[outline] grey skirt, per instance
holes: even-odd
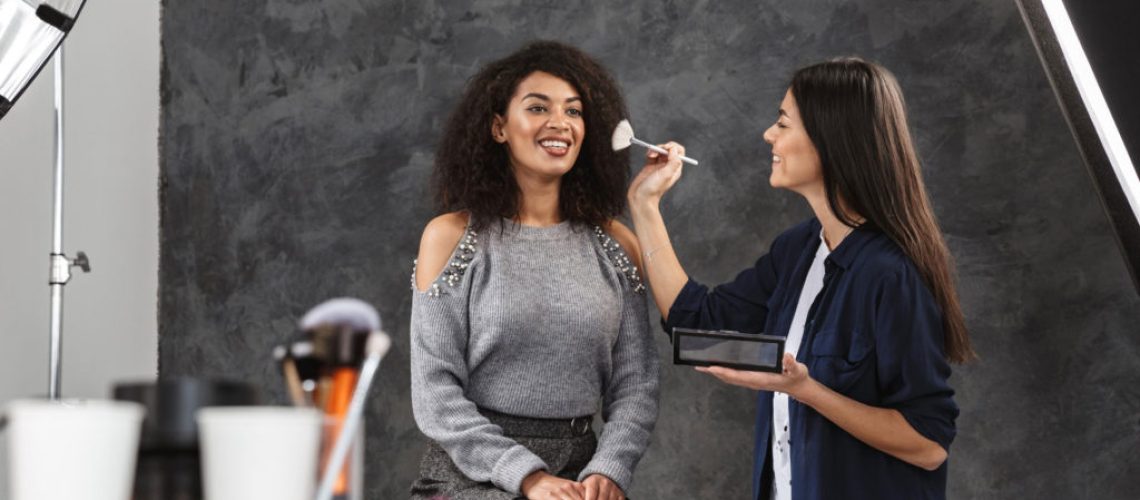
[[[597,440],[591,428],[592,417],[581,417],[573,419],[540,419],[512,416],[480,409],[481,413],[493,423],[503,429],[504,435],[513,439],[534,453],[547,464],[549,473],[565,479],[575,480],[596,452]],[[488,482],[476,482],[465,476],[437,443],[431,441],[421,461],[419,477],[411,486],[411,499],[416,500],[515,500],[523,497],[503,490]]]

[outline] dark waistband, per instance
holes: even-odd
[[[506,414],[482,408],[478,408],[479,412],[494,424],[500,427],[505,435],[513,437],[556,438],[572,438],[586,435],[592,431],[593,415],[564,419],[551,419],[524,417]]]

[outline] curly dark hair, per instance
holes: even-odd
[[[437,209],[442,213],[463,210],[469,211],[473,227],[481,228],[500,218],[514,219],[518,215],[521,192],[510,167],[507,146],[493,141],[491,130],[495,114],[505,115],[510,101],[520,82],[533,73],[541,71],[565,80],[578,92],[582,100],[585,134],[579,155],[573,167],[562,177],[559,200],[562,217],[572,222],[601,226],[623,212],[626,206],[625,191],[629,178],[629,151],[614,152],[611,147],[610,135],[619,121],[627,116],[625,102],[615,81],[604,67],[579,49],[555,41],[534,41],[507,57],[487,64],[469,81],[460,101],[447,122],[444,138],[436,153],[432,184]]]

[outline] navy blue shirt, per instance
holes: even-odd
[[[810,309],[797,357],[814,379],[841,394],[868,405],[898,410],[915,430],[948,450],[955,435],[955,422],[958,412],[948,380],[951,370],[945,356],[941,309],[912,262],[886,235],[874,229],[857,228],[825,260],[824,286]],[[913,466],[866,445],[806,405],[789,398],[789,415],[793,500],[856,499],[945,499],[948,460],[933,472]],[[779,235],[768,253],[730,282],[711,289],[690,280],[677,297],[663,326],[669,331],[674,327],[729,330],[787,336],[805,278],[820,243],[821,224],[813,218]],[[753,498],[767,498],[770,491],[760,491],[761,472],[771,465],[765,463],[771,431],[772,392],[758,391],[753,474]]]

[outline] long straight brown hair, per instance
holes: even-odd
[[[790,88],[801,114],[805,128],[822,161],[822,174],[829,206],[841,222],[852,227],[859,225],[842,206],[865,218],[862,223],[881,231],[896,243],[914,263],[942,310],[945,354],[949,362],[962,363],[977,358],[968,335],[955,284],[952,259],[936,220],[922,179],[920,162],[909,130],[903,96],[895,77],[881,65],[855,58],[843,58],[802,68],[794,74]]]

